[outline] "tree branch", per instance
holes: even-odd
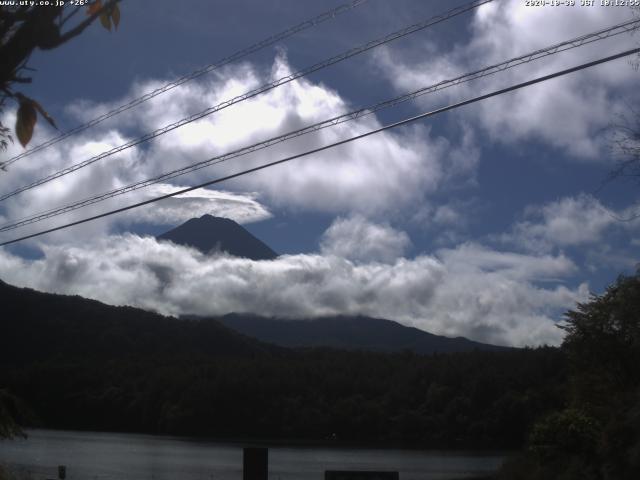
[[[81,34],[88,26],[92,24],[94,20],[100,16],[104,12],[110,10],[113,6],[122,0],[109,0],[102,8],[90,16],[85,20],[76,26],[72,29],[59,36],[56,42],[54,42],[50,45],[42,49],[53,49],[75,37]]]
[[[76,14],[84,7],[80,6],[76,6],[73,10],[73,11],[69,13],[66,17],[60,20],[59,25],[61,27],[70,19]]]

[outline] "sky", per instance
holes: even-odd
[[[178,197],[0,249],[0,280],[49,292],[81,295],[115,305],[132,305],[171,315],[218,315],[242,311],[287,318],[359,314],[389,319],[433,333],[504,345],[527,346],[560,344],[563,313],[602,291],[621,274],[634,274],[640,251],[640,219],[622,220],[640,213],[639,185],[631,179],[606,180],[622,157],[615,150],[615,127],[632,118],[640,102],[637,86],[639,78],[632,56],[471,105]],[[246,100],[63,177],[0,202],[0,225],[193,163],[633,18],[629,7],[527,6],[525,0],[497,0],[474,10]],[[179,77],[347,1],[342,0],[124,1],[119,29],[110,33],[96,23],[78,38],[53,51],[32,54],[33,83],[21,89],[46,108],[64,132]],[[190,115],[466,2],[410,0],[368,0],[353,10],[178,87],[79,134],[17,162],[0,174],[0,193],[7,192]],[[638,46],[639,34],[625,34],[541,59],[492,76],[421,97],[416,100],[158,184],[45,222],[0,234],[2,241],[173,191],[360,134],[389,123],[549,73]],[[220,254],[207,256],[188,248],[157,242],[153,236],[206,213],[232,218],[282,255],[274,261],[253,261]],[[37,145],[57,133],[40,120],[31,145]],[[1,113],[5,125],[16,123],[13,107]],[[16,142],[3,154],[5,159],[24,151]]]

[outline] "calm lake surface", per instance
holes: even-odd
[[[33,480],[57,477],[57,465],[67,465],[67,480],[240,480],[242,476],[242,444],[208,442],[197,439],[145,435],[41,430],[30,430],[28,440],[0,440],[0,463],[20,472],[28,473]],[[444,480],[465,478],[490,473],[498,469],[506,456],[502,453],[373,449],[269,446],[269,479],[278,480],[323,480],[325,470],[399,470],[401,480]]]

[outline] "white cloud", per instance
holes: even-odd
[[[462,217],[460,212],[453,207],[449,205],[443,205],[438,207],[435,211],[433,219],[436,224],[441,225],[456,225],[460,223]]]
[[[640,218],[627,222],[620,221],[619,218],[627,217],[634,207],[618,211],[612,211],[604,206],[599,200],[590,195],[582,194],[574,197],[565,197],[553,202],[542,205],[528,206],[525,211],[525,220],[515,224],[509,233],[496,237],[501,240],[535,252],[547,252],[553,249],[574,246],[599,245],[602,249],[602,242],[605,235],[615,230],[637,230],[640,226]]]
[[[326,255],[334,255],[357,262],[377,261],[386,263],[390,263],[403,256],[412,243],[405,232],[397,231],[387,224],[375,224],[358,215],[347,218],[337,218],[324,234],[321,240],[321,252]]]
[[[349,111],[352,107],[335,91],[322,84],[300,79],[158,137],[154,140],[101,160],[91,166],[4,201],[2,215],[9,221],[166,172]],[[398,211],[437,189],[443,179],[443,161],[445,153],[457,150],[447,140],[432,137],[427,128],[414,127],[395,132],[387,132],[225,183],[223,188],[234,193],[256,192],[264,203],[288,208],[346,214],[356,212],[375,214]],[[2,192],[7,192],[155,129],[289,73],[291,68],[282,54],[275,59],[271,73],[258,71],[251,64],[242,64],[220,70],[205,78],[185,84],[80,134],[14,164],[3,178]],[[376,117],[372,115],[360,119],[180,177],[175,181],[182,185],[192,185],[362,133],[381,125]],[[64,220],[73,220],[149,198],[147,193],[139,191],[68,215]],[[112,109],[115,105],[82,101],[68,110],[82,121]],[[53,237],[61,240],[79,235],[94,236],[108,231],[117,218],[113,217],[96,226],[76,229],[73,233],[61,233]],[[161,84],[161,80],[146,80],[133,85],[131,94],[117,103],[122,103]],[[39,123],[33,143],[37,144],[54,133]],[[156,222],[156,216],[173,218],[174,214],[142,212],[139,218]],[[459,156],[468,158],[469,145],[462,145]],[[7,152],[9,156],[20,153],[21,149],[14,144]],[[44,229],[60,222],[41,223]],[[12,124],[10,114],[2,121]]]
[[[624,59],[610,63],[494,98],[460,110],[457,115],[483,127],[494,141],[512,143],[528,140],[538,140],[559,148],[578,158],[602,161],[606,140],[600,131],[611,123],[616,113],[624,110],[624,101],[637,97],[637,74]],[[403,91],[411,90],[490,65],[622,22],[633,17],[629,8],[621,7],[534,8],[527,7],[522,0],[506,0],[485,5],[476,10],[471,25],[469,40],[455,44],[447,51],[438,50],[431,42],[423,46],[427,60],[416,61],[413,57],[403,57],[402,51],[389,49],[377,55],[378,60],[397,89]],[[435,97],[456,101],[602,57],[636,46],[637,38],[626,34],[569,51],[446,91]],[[433,105],[433,96],[424,96],[422,102]]]
[[[424,203],[419,206],[409,220],[410,225],[430,238],[432,246],[449,247],[458,245],[475,238],[472,229],[479,224],[485,222],[484,216],[487,212],[487,204],[476,196],[470,196],[453,195],[439,203]]]
[[[637,79],[632,69],[620,62],[461,111],[460,145],[436,136],[424,126],[381,134],[223,184],[226,191],[200,191],[105,220],[47,236],[41,244],[45,257],[30,262],[0,250],[0,276],[6,281],[50,291],[78,294],[116,304],[129,304],[168,313],[222,314],[237,310],[297,317],[336,314],[361,314],[389,318],[439,334],[467,336],[482,341],[521,345],[559,342],[562,333],[554,325],[562,311],[587,298],[586,284],[572,290],[556,282],[575,273],[577,267],[565,255],[551,255],[552,246],[577,245],[586,233],[598,239],[609,225],[595,209],[596,202],[582,198],[568,199],[527,211],[527,218],[502,239],[526,246],[532,254],[498,251],[470,243],[411,259],[403,258],[410,244],[407,235],[386,224],[375,224],[365,218],[386,218],[391,214],[410,211],[452,179],[472,180],[480,157],[476,142],[488,133],[494,140],[508,142],[538,138],[578,156],[595,158],[601,146],[594,132],[608,122],[617,106],[616,92],[626,92]],[[304,78],[227,109],[3,203],[1,214],[5,222],[150,177],[351,110],[347,100],[327,86]],[[392,49],[378,56],[400,90],[423,86],[623,19],[622,9],[554,9],[526,9],[514,0],[480,8],[471,26],[471,39],[442,54],[432,45],[427,45],[428,63],[408,63]],[[180,86],[93,129],[17,163],[3,177],[2,191],[8,191],[69,165],[289,73],[291,69],[283,55],[276,58],[271,72],[262,72],[247,63],[223,69],[203,79]],[[177,223],[206,212],[248,222],[269,217],[269,206],[284,206],[296,212],[311,210],[342,215],[323,236],[321,254],[286,256],[266,263],[227,257],[206,257],[195,251],[131,235],[107,236],[116,222]],[[179,185],[191,185],[362,133],[382,125],[375,116],[370,116],[181,177]],[[457,243],[475,211],[463,202],[450,200],[445,204],[420,210],[413,222],[425,222],[430,229],[444,229],[434,241],[439,245]],[[605,47],[595,45],[508,73],[481,84],[488,89],[604,54]],[[67,222],[177,189],[178,183],[157,186],[65,217]],[[88,120],[117,106],[83,101],[68,110],[80,120]],[[137,82],[120,104],[165,83],[156,79]],[[451,99],[479,93],[480,87],[472,85],[443,94]],[[54,134],[40,122],[33,145]],[[53,226],[59,221],[48,221],[20,233]],[[14,120],[9,113],[2,122],[12,126]],[[472,129],[479,121],[485,132]],[[9,156],[21,151],[13,144]]]
[[[272,216],[268,209],[257,200],[257,195],[250,193],[235,193],[204,188],[175,196],[161,201],[152,208],[144,209],[127,214],[127,219],[132,222],[165,225],[176,225],[193,218],[208,214],[219,217],[228,218],[242,224],[268,219]],[[148,198],[152,198],[173,193],[186,187],[166,184],[157,184],[147,188],[143,192]]]
[[[481,246],[470,244],[409,260],[401,258],[392,263],[358,263],[333,255],[306,255],[284,256],[272,261],[255,261],[225,256],[205,256],[195,250],[132,235],[108,237],[78,246],[43,246],[44,258],[31,261],[12,256],[6,250],[0,251],[0,277],[7,282],[53,292],[76,294],[114,304],[127,304],[171,314],[219,315],[235,311],[296,318],[340,314],[360,314],[391,319],[438,334],[469,337],[481,341],[515,345],[558,344],[562,333],[554,325],[562,312],[587,298],[586,284],[575,290],[560,286],[540,287],[540,281],[552,277],[565,277],[576,269],[571,261],[562,256],[530,256],[489,250]]]
[[[564,255],[555,256],[545,255],[530,255],[508,252],[495,251],[472,243],[467,243],[452,249],[440,250],[439,255],[453,271],[466,273],[499,272],[510,279],[523,280],[546,280],[565,276],[575,272],[576,268],[572,261]]]

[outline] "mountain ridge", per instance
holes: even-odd
[[[31,360],[59,354],[74,356],[116,356],[134,351],[138,354],[163,351],[169,354],[215,356],[252,356],[271,353],[280,349],[245,336],[214,321],[188,321],[129,306],[114,306],[75,295],[52,294],[14,286],[0,280],[0,298],[4,305],[3,319],[0,323],[0,337],[5,347],[0,350],[0,360],[11,361],[29,356]]]
[[[388,353],[408,351],[418,354],[451,353],[475,351],[505,351],[513,348],[476,342],[462,337],[451,338],[433,334],[413,327],[407,327],[391,320],[361,316],[340,316],[305,319],[279,319],[250,314],[231,313],[223,316],[185,316],[178,319],[130,306],[114,306],[76,295],[60,295],[12,286],[0,280],[0,298],[5,302],[5,318],[19,318],[20,322],[10,321],[0,322],[0,334],[7,344],[4,354],[21,356],[12,346],[24,345],[29,341],[37,342],[32,346],[37,355],[62,349],[70,353],[91,355],[126,350],[133,344],[143,349],[177,351],[192,354],[254,355],[272,349],[328,348]],[[105,329],[114,342],[111,346],[90,334],[91,329]],[[56,319],[64,319],[64,325],[72,334],[62,334]],[[165,338],[176,339],[171,345],[167,344]],[[39,335],[28,333],[37,329]]]
[[[231,313],[217,318],[220,323],[242,334],[261,341],[287,348],[303,348],[326,347],[349,350],[360,350],[389,353],[403,351],[411,351],[418,354],[453,353],[478,350],[487,351],[502,351],[514,348],[477,342],[463,337],[449,337],[433,334],[414,327],[405,326],[392,320],[362,316],[334,316],[305,319],[284,319],[248,314]]]
[[[193,218],[174,228],[156,237],[159,241],[170,241],[176,244],[195,248],[206,255],[216,251],[224,251],[234,256],[257,260],[273,260],[279,255],[263,242],[254,236],[243,227],[231,219],[206,214],[198,218]]]

